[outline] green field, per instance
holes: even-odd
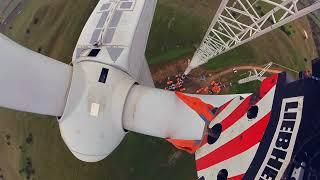
[[[146,55],[151,65],[156,66],[160,64],[175,60],[181,55],[185,56],[190,51],[189,55],[192,55],[194,50],[198,46],[202,39],[212,18],[212,15],[207,14],[212,9],[216,9],[220,3],[209,0],[205,0],[200,3],[196,3],[191,1],[185,1],[185,6],[178,7],[180,0],[173,1],[172,3],[168,3],[168,0],[163,0],[164,4],[159,4],[151,31]],[[246,44],[234,49],[229,52],[214,58],[202,67],[211,70],[217,71],[236,65],[247,65],[251,64],[260,65],[268,63],[272,61],[277,63],[299,71],[310,67],[310,60],[318,56],[315,47],[312,37],[310,28],[306,16],[298,20],[283,26],[282,30],[279,28],[256,39]],[[304,30],[309,34],[309,39],[304,39]]]
[[[207,29],[207,25],[203,22],[206,22],[206,19],[198,15],[190,13],[188,10],[174,6],[175,2],[170,3],[165,1],[163,2],[160,1],[158,5],[156,10],[154,19],[151,30],[148,44],[146,52],[146,56],[150,64],[154,65],[174,60],[182,56],[192,54],[195,49],[193,47],[198,45]]]
[[[268,63],[272,61],[298,71],[302,70],[307,67],[310,67],[310,61],[317,55],[312,52],[315,51],[313,42],[308,40],[304,40],[302,35],[297,33],[291,36],[288,36],[282,31],[278,29],[254,40],[249,43],[243,45],[234,49],[229,52],[216,57],[203,66],[208,69],[221,69],[232,66],[237,65],[246,65],[253,64],[260,65]],[[304,62],[304,58],[308,60],[307,62]],[[301,26],[298,21],[296,24]],[[298,27],[292,26],[296,28]]]
[[[1,109],[0,131],[1,135],[0,148],[1,159],[0,166],[2,170],[0,174],[4,174],[7,179],[26,179],[25,173],[18,173],[25,165],[26,160],[29,156],[32,160],[35,171],[34,180],[54,180],[58,179],[65,180],[86,180],[93,179],[97,180],[102,179],[121,179],[125,180],[130,179],[188,179],[192,180],[195,175],[193,162],[193,158],[188,155],[183,155],[172,164],[168,163],[170,158],[176,151],[167,143],[159,139],[147,137],[135,134],[131,134],[125,138],[124,142],[120,146],[111,156],[99,163],[84,163],[74,158],[64,144],[60,136],[57,124],[54,118],[49,117],[11,111]],[[34,139],[31,145],[25,144],[25,139],[29,133],[33,134]],[[12,143],[8,146],[4,140],[7,133],[11,136],[10,141]],[[17,148],[21,145],[23,146],[24,152]]]

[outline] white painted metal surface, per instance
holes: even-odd
[[[140,86],[135,86],[131,90],[126,103],[123,122],[125,128],[131,131],[142,133],[147,135],[165,138],[180,139],[201,140],[205,124],[197,114],[176,96],[174,92]]]
[[[284,98],[282,101],[279,119],[279,124],[278,122],[277,127],[271,142],[270,146],[276,147],[277,137],[277,136],[280,132],[284,132],[287,130],[283,130],[282,125],[285,120],[286,120],[285,113],[286,112],[295,113],[296,115],[295,124],[290,131],[292,132],[292,133],[290,137],[290,142],[287,148],[286,149],[287,154],[283,160],[282,159],[283,164],[279,169],[274,179],[281,179],[285,171],[288,166],[293,155],[293,151],[297,138],[299,130],[299,127],[302,120],[302,116],[304,105],[304,96],[300,96],[296,97]],[[262,167],[266,167],[270,158],[273,158],[272,152],[274,148],[269,148],[265,158],[262,164]],[[265,178],[264,168],[260,168],[256,176],[255,175],[255,179]],[[296,107],[287,109],[287,105],[293,102],[297,102],[298,106]]]
[[[226,160],[213,166],[203,170],[197,172],[199,178],[201,176],[205,177],[205,180],[217,180],[217,176],[220,170],[223,169],[227,169],[228,171],[228,177],[233,177],[246,172],[256,153],[258,149],[260,143],[258,143],[247,150],[243,152],[232,158]]]
[[[1,86],[0,101],[0,106],[16,110],[56,116],[61,116],[66,102],[66,97],[71,79],[71,67],[55,60],[32,51],[23,47],[1,34],[0,35],[0,82]]]
[[[60,130],[63,138],[68,147],[75,156],[81,160],[88,162],[95,162],[103,159],[109,155],[120,143],[125,135],[122,123],[123,108],[126,100],[127,95],[131,87],[136,82],[129,76],[123,72],[110,66],[90,61],[84,61],[74,65],[73,76],[69,96],[67,102],[66,108],[62,117],[59,121]],[[102,68],[108,69],[108,73],[105,83],[99,81],[102,70]]]
[[[154,88],[155,87],[153,79],[150,71],[149,66],[146,59],[143,62],[140,72],[139,78],[137,80],[139,84]]]
[[[320,2],[318,1],[305,7],[301,7],[296,4],[300,1],[298,0],[222,0],[219,8],[200,46],[195,53],[191,62],[185,72],[186,75],[193,69],[198,67],[203,64],[207,63],[211,59],[262,35],[285,24],[301,17],[311,12],[320,8]]]
[[[65,111],[60,121],[60,126],[61,134],[65,142],[71,151],[78,159],[88,162],[94,162],[102,160],[110,154],[121,142],[125,134],[122,123],[124,107],[127,95],[132,85],[136,82],[147,86],[154,87],[150,71],[144,55],[149,32],[156,4],[156,0],[139,1],[135,0],[100,0],[84,28],[82,32],[73,55],[74,72],[70,91]],[[109,70],[108,71],[105,83],[99,82],[103,67]]]
[[[238,137],[250,128],[257,124],[259,121],[269,114],[272,109],[272,106],[275,93],[276,87],[273,87],[256,105],[259,107],[259,111],[255,120],[249,120],[246,113],[238,120],[228,128],[222,132],[219,138],[215,143],[211,145],[207,143],[198,150],[195,155],[196,160],[204,158],[210,154],[221,148],[230,142]],[[198,171],[198,177],[204,176],[206,180],[213,180],[217,179],[217,175],[221,169],[226,169],[228,172],[228,177],[237,177],[238,175],[242,175],[246,173],[258,149],[260,143],[258,143],[246,149],[246,150],[233,156],[218,163],[211,165],[204,169]],[[217,124],[221,123],[229,117],[232,113],[237,111],[237,110],[245,100],[239,96],[231,101],[216,117],[211,123],[209,127],[212,127]],[[236,146],[233,148],[237,148]]]
[[[304,162],[302,162],[299,167],[295,167],[293,170],[291,177],[291,180],[303,180],[305,170],[306,166],[306,163]]]
[[[89,60],[96,61],[116,67],[126,72],[136,79],[139,79],[141,71],[144,67],[145,55],[145,51],[149,33],[156,5],[157,0],[100,0],[86,24],[81,34],[75,49],[73,57],[73,63],[79,62],[85,60]],[[93,48],[101,49],[100,53],[95,57],[88,58],[89,53]]]
[[[134,86],[128,96],[126,105],[124,109],[124,127],[129,130],[157,137],[177,139],[182,139],[201,140],[205,124],[199,115],[189,107],[180,99],[176,96],[174,92],[140,86]],[[205,102],[218,107],[237,95],[217,96],[209,96],[189,95],[191,96],[198,97]]]
[[[256,121],[249,121],[246,115],[246,113],[241,119],[237,121],[234,125],[224,132],[216,143],[212,145],[206,144],[202,147],[196,153],[196,158],[198,159],[203,157],[209,153],[222,146],[228,142],[242,133],[250,127],[256,123]],[[275,92],[275,88],[273,88],[267,95],[264,99],[257,104],[260,107],[262,107],[256,119],[261,119],[267,114],[271,111],[273,101],[273,97]],[[216,117],[218,118],[211,122],[211,123],[209,127],[212,128],[215,124],[219,123],[223,120],[229,115],[238,107],[239,107],[244,100],[243,98],[242,100],[237,97],[232,101],[225,110]]]

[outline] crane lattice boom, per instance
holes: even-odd
[[[314,3],[301,7],[300,2],[298,6],[299,0],[222,0],[219,8],[200,46],[195,53],[191,62],[185,72],[186,75],[193,69],[201,65],[206,63],[211,59],[232,49],[260,36],[270,31],[307,14],[320,8],[320,1],[315,1]]]

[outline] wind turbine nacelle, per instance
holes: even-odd
[[[69,93],[65,109],[63,115],[59,120],[59,124],[62,137],[71,152],[79,159],[86,162],[96,162],[101,160],[108,156],[122,141],[126,133],[123,127],[122,116],[126,98],[131,88],[136,82],[127,74],[118,69],[112,67],[101,63],[90,61],[82,61],[73,65],[73,75]]]

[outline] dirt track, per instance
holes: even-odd
[[[236,69],[237,71],[242,70],[252,70],[254,69],[259,70],[263,70],[263,68],[258,66],[253,66],[247,65],[249,66],[243,66],[233,67],[218,73],[213,75],[211,79],[216,79],[222,76],[233,72],[233,69]],[[282,72],[281,70],[273,69],[268,69],[267,72],[274,74]]]
[[[157,81],[162,80],[169,76],[174,76],[178,74],[182,74],[186,68],[187,66],[187,61],[188,57],[186,57],[181,59],[168,63],[151,67],[151,72],[154,80]],[[217,70],[213,71],[211,70],[207,70],[201,67],[195,69],[191,72],[191,76],[196,77],[198,77],[203,74],[212,74],[211,80],[214,80],[220,78],[220,77],[228,74],[233,73],[233,69],[235,69],[239,71],[244,70],[253,70],[254,68],[258,70],[262,70],[263,68],[259,66],[251,65],[246,65],[242,66],[236,66],[223,70]],[[267,70],[267,72],[272,73],[278,73],[282,72],[282,68],[272,69],[274,68]]]
[[[199,88],[206,87],[213,81],[218,81],[224,85],[225,89],[230,84],[229,77],[234,76],[234,68],[238,71],[237,75],[244,71],[256,69],[257,70],[263,70],[263,67],[252,65],[244,65],[240,66],[236,66],[226,69],[214,70],[208,70],[201,67],[194,69],[189,76],[189,80],[184,82],[183,86],[186,90],[186,92],[191,93],[195,93]],[[175,75],[182,74],[187,66],[187,58],[182,58],[182,59],[161,65],[151,67],[152,76],[155,82],[156,87],[160,88],[164,88],[168,86],[165,82],[169,79],[167,78],[174,79]],[[282,69],[268,69],[267,72],[273,74],[282,72]],[[204,76],[204,79],[200,78],[200,77]]]

